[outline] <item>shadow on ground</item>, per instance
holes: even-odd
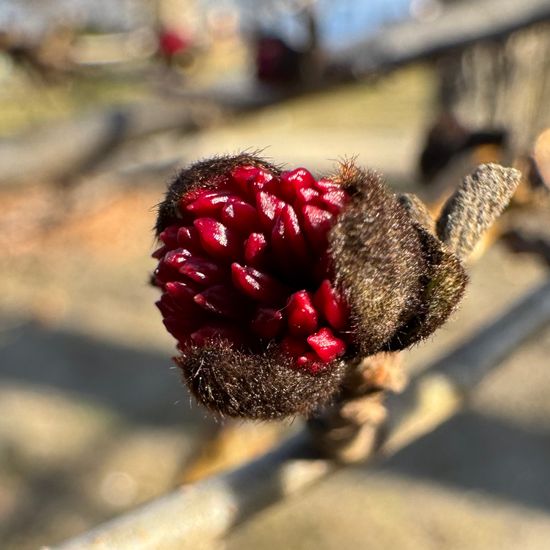
[[[205,413],[190,405],[190,398],[180,382],[178,373],[172,365],[169,355],[149,351],[132,349],[84,335],[57,329],[50,329],[33,322],[24,322],[15,327],[3,330],[0,334],[0,380],[27,384],[35,387],[54,388],[108,407],[129,420],[148,424],[185,423],[194,424],[205,420]]]
[[[66,330],[4,319],[0,331],[0,539],[2,548],[24,550],[62,540],[171,489],[180,481],[181,471],[215,429],[215,424],[204,412],[190,404],[190,399],[171,364],[168,353],[132,349]]]
[[[462,489],[479,491],[526,506],[550,510],[550,433],[542,429],[538,432],[508,423],[500,419],[488,417],[471,411],[460,414],[422,439],[410,445],[386,462],[381,471],[403,474],[415,478],[426,479],[440,484],[454,486]]]
[[[547,514],[550,509],[550,437],[549,433],[531,431],[473,412],[465,412],[400,452],[380,466],[345,468],[316,486],[261,513],[232,532],[227,543],[227,550],[292,548],[298,550],[338,550],[345,547],[366,550],[385,548],[436,550],[514,550],[518,548],[533,550],[546,550],[550,534],[550,521]]]

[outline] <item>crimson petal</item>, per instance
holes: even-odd
[[[251,267],[241,265],[237,263],[231,264],[233,282],[237,288],[250,297],[261,302],[270,304],[279,303],[283,300],[287,292],[284,286],[272,277]]]
[[[329,362],[344,354],[346,349],[346,345],[344,341],[336,337],[329,328],[323,327],[317,333],[313,334],[307,338],[307,341],[311,347],[323,362]]]
[[[192,202],[184,207],[186,211],[198,216],[210,216],[215,214],[220,211],[223,206],[230,200],[231,196],[228,192],[205,192]]]
[[[244,249],[244,257],[246,263],[254,267],[263,267],[266,260],[266,254],[268,246],[265,236],[261,233],[252,233],[245,242]]]
[[[321,251],[325,249],[327,245],[327,234],[334,222],[334,217],[330,212],[312,205],[303,206],[302,212],[303,216],[303,224],[306,235],[312,247],[314,247],[316,251]]]
[[[221,212],[221,221],[227,226],[241,233],[247,234],[260,230],[260,223],[256,209],[248,203],[239,199],[234,199],[224,206]]]
[[[281,174],[280,181],[280,191],[282,195],[286,200],[291,201],[296,197],[296,192],[300,189],[313,185],[316,182],[310,172],[304,168],[298,168],[293,170],[284,172]]]
[[[224,259],[231,259],[239,256],[240,248],[240,242],[237,234],[218,221],[208,217],[195,219],[193,223],[195,227],[198,231],[200,240],[204,250],[212,256]]]
[[[254,332],[262,338],[273,339],[279,335],[283,327],[284,322],[282,312],[279,310],[268,308],[259,308],[251,322],[251,327]]]
[[[194,296],[194,302],[205,310],[225,317],[236,318],[240,317],[243,311],[242,297],[238,296],[234,289],[226,285],[216,285],[206,289],[200,293]]]
[[[193,252],[197,252],[202,250],[202,247],[198,232],[196,228],[191,226],[183,226],[185,227],[180,227],[177,233],[177,242],[179,246],[187,249]]]
[[[260,222],[265,230],[270,231],[272,228],[276,217],[285,205],[284,201],[283,201],[274,195],[263,191],[256,193],[256,203]]]
[[[309,292],[302,290],[295,293],[290,297],[287,308],[288,320],[288,324],[291,334],[298,336],[305,336],[311,334],[316,330],[318,322],[318,313],[314,307]]]
[[[196,282],[205,285],[210,285],[221,282],[225,275],[225,270],[220,266],[218,264],[200,257],[194,257],[187,260],[180,268],[180,272]]]
[[[285,205],[278,216],[272,231],[272,241],[273,249],[280,264],[288,268],[292,271],[302,268],[307,263],[308,253],[307,248],[297,216],[293,208],[289,205]]]
[[[329,280],[325,279],[320,285],[314,296],[314,303],[317,308],[332,327],[337,330],[344,330],[347,326],[349,315],[349,309],[343,298],[331,285]]]

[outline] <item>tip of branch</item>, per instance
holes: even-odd
[[[496,164],[485,164],[479,166],[474,172],[464,178],[457,190],[447,201],[437,222],[437,233],[440,239],[462,260],[466,259],[487,229],[493,224],[508,204],[520,181],[522,175],[518,170],[511,168],[506,168]]]

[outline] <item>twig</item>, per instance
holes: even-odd
[[[412,441],[429,432],[456,413],[477,387],[481,381],[511,353],[539,330],[550,323],[550,279],[521,299],[499,318],[487,325],[463,344],[435,363],[428,369],[414,379],[403,394],[389,396],[387,404],[389,412],[386,438],[381,450],[383,454],[390,454],[402,448]]]
[[[234,470],[179,489],[56,547],[59,550],[93,550],[106,549],[129,550],[170,548],[191,549],[220,538],[236,525],[264,508],[290,494],[298,492],[331,473],[337,467],[328,460],[304,459],[310,448],[307,434],[302,432],[262,458]],[[550,323],[550,280],[518,302],[505,313],[456,349],[436,362],[413,381],[404,393],[388,400],[389,414],[382,443],[373,457],[384,456],[393,453],[432,430],[457,412],[482,379],[508,355],[538,330]]]
[[[230,528],[270,505],[326,476],[336,466],[330,461],[303,458],[311,455],[307,432],[301,432],[286,441],[275,450],[241,468],[218,475],[179,489],[55,548],[66,550],[86,549],[125,550],[176,548],[194,549],[223,536]]]

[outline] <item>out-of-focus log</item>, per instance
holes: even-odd
[[[230,84],[205,91],[174,92],[163,100],[158,99],[90,113],[86,116],[60,122],[55,122],[43,127],[31,130],[17,137],[0,140],[0,187],[39,181],[63,181],[95,167],[120,145],[130,140],[140,139],[152,134],[175,130],[185,133],[197,131],[224,120],[229,116],[262,108],[296,95],[297,91],[289,93],[262,87],[251,86],[243,82],[237,82],[234,86]]]
[[[173,130],[190,131],[198,128],[219,113],[214,105],[155,100],[92,113],[84,117],[55,123],[28,132],[16,138],[0,141],[0,187],[17,183],[61,179],[78,173],[92,167],[108,153],[125,141],[142,137],[158,132]]]
[[[413,20],[391,26],[367,40],[339,54],[338,58],[342,66],[349,66],[353,74],[360,76],[420,59],[455,48],[464,47],[481,40],[505,36],[521,28],[550,19],[550,2],[546,0],[466,0],[446,6],[437,19]]]

